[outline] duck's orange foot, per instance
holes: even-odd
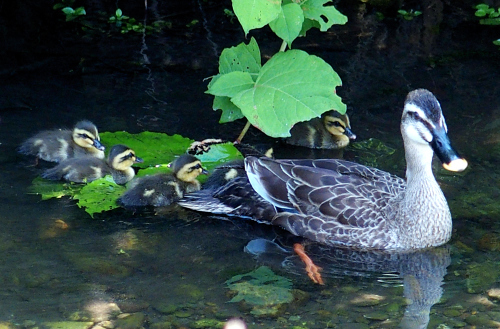
[[[324,286],[324,282],[319,271],[323,270],[322,269],[322,268],[315,265],[311,259],[305,252],[304,246],[298,243],[294,243],[294,251],[298,254],[301,259],[306,265],[306,272],[313,282]]]

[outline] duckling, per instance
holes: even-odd
[[[90,182],[103,177],[110,173],[116,183],[122,185],[128,182],[135,176],[135,172],[131,165],[144,161],[135,155],[135,151],[124,145],[119,144],[112,147],[109,154],[107,161],[90,156],[66,159],[54,167],[43,172],[41,176],[46,179],[55,180],[64,180],[72,182],[81,183]]]
[[[19,148],[19,152],[26,155],[33,155],[40,159],[51,162],[60,162],[72,158],[84,156],[92,156],[101,159],[105,159],[104,151],[105,147],[101,144],[97,128],[93,123],[87,120],[83,120],[78,122],[75,126],[72,131],[67,129],[60,129],[43,131],[30,138],[23,142]]]
[[[196,178],[201,174],[207,174],[207,172],[202,166],[201,162],[195,157],[188,154],[183,154],[171,163],[172,174],[158,174],[141,177],[131,182],[129,187],[125,193],[119,198],[118,203],[126,207],[133,207],[154,206],[156,207],[167,206],[175,202],[184,196],[184,194],[200,190],[200,183]]]
[[[284,139],[285,143],[293,145],[316,149],[339,149],[344,148],[349,144],[350,140],[356,139],[356,135],[351,130],[349,118],[347,114],[342,115],[334,110],[330,110],[322,115],[320,118],[314,118],[306,122],[300,122],[294,125],[290,132],[292,136]]]

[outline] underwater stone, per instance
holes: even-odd
[[[376,311],[377,312],[372,312],[364,315],[364,317],[368,319],[368,320],[372,320],[383,321],[388,319],[390,315],[384,312]]]
[[[43,326],[50,329],[87,329],[93,326],[94,324],[93,322],[89,322],[69,321],[58,321],[56,322],[45,322],[44,321]]]
[[[157,310],[159,312],[163,314],[173,314],[178,308],[175,304],[167,303],[161,303],[153,305],[153,308]]]
[[[210,328],[223,328],[224,324],[224,322],[213,319],[203,319],[201,320],[195,321],[195,322],[191,324],[191,327],[195,329]]]
[[[115,329],[140,329],[144,324],[145,318],[145,314],[141,312],[137,312],[139,313],[134,313],[128,314],[119,318],[114,321]]]

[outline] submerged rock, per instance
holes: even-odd
[[[115,329],[139,329],[143,327],[145,320],[145,314],[141,312],[136,313],[128,314],[123,314],[117,319],[114,322]]]

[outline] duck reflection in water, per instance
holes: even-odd
[[[430,318],[431,307],[441,299],[443,291],[443,280],[450,262],[450,250],[448,246],[419,250],[411,252],[397,253],[374,251],[356,251],[343,248],[334,248],[316,244],[308,244],[307,249],[308,253],[322,269],[321,274],[327,285],[329,279],[349,276],[360,277],[372,277],[383,281],[388,278],[402,282],[404,291],[404,296],[408,301],[403,317],[399,327],[407,329],[427,328]],[[245,251],[253,255],[259,263],[275,268],[285,268],[287,272],[303,275],[304,271],[303,263],[293,251],[283,247],[272,241],[264,239],[255,239],[246,244]]]

